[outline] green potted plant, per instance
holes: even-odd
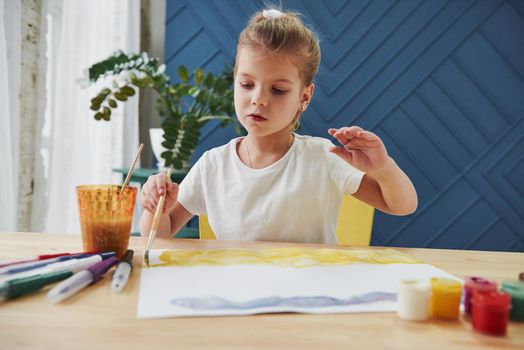
[[[153,88],[158,94],[157,107],[161,120],[161,126],[164,133],[164,140],[161,145],[166,149],[161,155],[165,160],[165,167],[172,166],[176,169],[183,169],[185,164],[189,160],[198,144],[201,128],[207,123],[214,120],[220,121],[220,126],[225,126],[232,122],[237,132],[241,132],[240,126],[234,115],[233,90],[233,74],[231,68],[225,70],[220,74],[206,73],[201,68],[197,68],[191,77],[186,67],[182,65],[178,67],[177,72],[180,78],[181,83],[172,83],[170,77],[165,74],[165,65],[159,63],[158,58],[151,58],[144,52],[137,54],[126,54],[120,51],[106,59],[92,65],[89,69],[89,83],[93,83],[103,78],[114,77],[112,86],[101,89],[99,93],[91,99],[91,108],[94,112],[94,119],[110,121],[112,110],[135,94],[138,89]]]

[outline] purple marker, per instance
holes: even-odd
[[[75,294],[87,286],[95,283],[102,278],[103,275],[114,265],[119,261],[115,256],[95,264],[63,281],[48,292],[47,297],[51,303],[57,303]]]

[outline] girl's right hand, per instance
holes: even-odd
[[[147,181],[142,187],[140,199],[142,206],[151,213],[155,213],[158,202],[161,196],[166,192],[162,213],[169,212],[172,210],[177,200],[178,194],[178,184],[172,182],[170,179],[168,181],[167,175],[163,173],[159,173],[149,177]]]

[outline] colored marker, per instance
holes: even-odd
[[[133,255],[134,254],[133,250],[127,250],[122,260],[118,264],[116,270],[113,275],[111,289],[113,292],[118,293],[122,291],[126,284],[128,280],[133,267],[132,265]]]
[[[95,283],[102,278],[103,274],[119,261],[115,256],[95,264],[82,271],[78,272],[66,280],[60,283],[48,292],[47,297],[51,303],[57,303],[75,294],[87,286]]]
[[[80,254],[63,256],[51,259],[40,261],[30,262],[26,264],[22,264],[10,266],[0,269],[0,275],[12,274],[26,271],[46,266],[53,263],[58,262],[87,257],[94,255],[91,253],[82,253]]]
[[[0,276],[0,283],[8,281],[19,278],[28,277],[64,270],[73,271],[71,272],[75,273],[82,270],[96,263],[116,255],[116,252],[111,252],[107,253],[104,253],[92,255],[88,257],[71,259],[65,261],[52,263],[43,267],[33,269],[17,273]]]
[[[43,260],[30,260],[18,263],[12,265],[8,265],[0,268],[0,275],[6,274],[17,268],[22,268],[37,265],[42,264],[43,261],[50,263],[57,262],[60,257],[55,258],[47,259]]]
[[[36,258],[32,259],[25,260],[11,261],[0,264],[0,268],[6,267],[7,266],[18,265],[28,263],[32,263],[37,262],[43,260],[58,258],[58,257],[65,256],[83,254],[90,254],[88,253],[95,254],[99,252],[97,251],[89,251],[91,252],[71,253],[60,253],[50,254],[38,255]]]
[[[13,298],[32,292],[36,291],[42,288],[46,285],[52,283],[63,280],[73,275],[73,272],[69,271],[59,271],[40,275],[16,279],[3,283],[0,287],[0,300],[9,299]]]

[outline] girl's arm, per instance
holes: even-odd
[[[157,231],[157,237],[162,238],[170,238],[181,230],[193,216],[190,212],[185,209],[180,203],[176,202],[173,209],[169,212],[163,212],[160,219]],[[140,231],[142,236],[149,236],[154,215],[155,214],[145,209],[142,215],[140,224],[141,228]]]
[[[384,212],[395,215],[405,215],[413,213],[417,209],[418,201],[416,191],[408,176],[401,170],[392,158],[388,156],[387,151],[381,139],[373,133],[355,126],[338,129],[329,129],[328,133],[336,138],[344,147],[333,147],[330,151],[337,155],[356,168],[367,173],[363,177],[360,187],[354,195],[357,199],[361,200]]]
[[[353,196],[362,201],[367,203],[380,210],[386,213],[396,215],[407,215],[413,213],[417,207],[417,195],[413,185],[407,176],[398,166],[391,157],[389,158],[388,167],[380,174],[371,175],[365,174],[358,190]]]

